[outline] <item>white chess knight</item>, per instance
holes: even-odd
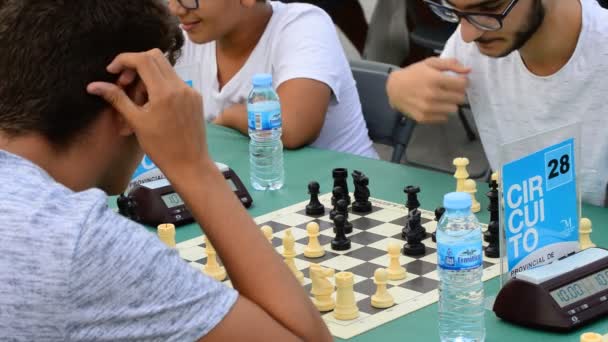
[[[298,270],[295,264],[295,258],[296,254],[295,247],[295,239],[290,229],[286,229],[284,234],[283,241],[283,252],[284,260],[286,264],[300,283],[301,285],[304,280],[304,276],[302,272]]]
[[[217,259],[217,253],[216,251],[206,236],[205,237],[205,250],[207,257],[206,263],[203,268],[203,272],[213,278],[219,281],[226,279],[227,274],[225,268],[220,266]]]
[[[304,251],[304,255],[309,258],[317,258],[321,257],[325,255],[325,251],[321,245],[318,239],[319,235],[320,235],[319,230],[319,225],[315,222],[311,222],[307,224],[306,228],[309,239],[309,241]]]
[[[590,236],[590,235],[592,231],[592,222],[587,218],[581,218],[579,228],[579,237],[580,249],[583,250],[594,247],[596,247],[596,245],[591,241]]]
[[[314,296],[313,303],[319,311],[324,312],[333,310],[335,307],[335,302],[332,296],[335,286],[326,278],[333,277],[335,272],[333,269],[323,267],[318,264],[312,263],[309,269],[312,285],[311,294]]]

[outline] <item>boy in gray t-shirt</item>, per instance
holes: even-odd
[[[232,193],[209,156],[206,146],[201,97],[182,82],[171,68],[184,39],[162,0],[127,1],[121,0],[60,1],[8,0],[0,2],[0,193],[0,339],[11,341],[259,341],[332,340],[327,329],[308,297]],[[197,271],[181,260],[176,251],[166,247],[151,233],[107,208],[107,195],[122,192],[145,151],[159,166],[188,205],[223,260],[235,289],[229,288]],[[233,245],[248,245],[246,258]],[[250,265],[266,265],[251,272]]]

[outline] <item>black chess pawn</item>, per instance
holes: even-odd
[[[308,184],[308,192],[310,195],[310,201],[305,210],[306,215],[313,215],[315,216],[324,215],[325,211],[325,207],[319,202],[318,196],[320,191],[320,187],[318,182],[313,181]]]
[[[406,236],[407,241],[403,248],[403,254],[409,256],[415,256],[424,255],[426,251],[426,248],[421,238],[424,229],[421,224],[421,212],[416,209],[410,214],[409,225],[409,229]]]
[[[485,247],[485,256],[489,258],[500,258],[500,248],[498,239],[499,235],[498,233],[499,227],[499,223],[495,221],[490,221],[488,227],[488,231],[491,231],[489,245]]]
[[[346,200],[348,205],[350,205],[351,201],[348,188],[347,180],[348,176],[348,172],[346,168],[337,168],[332,171],[332,175],[334,180],[334,187],[338,187],[336,186],[342,187],[343,191],[343,198]]]
[[[332,193],[332,197],[331,202],[333,207],[331,211],[330,212],[329,217],[332,221],[337,213],[337,201],[343,198],[343,195],[344,191],[342,187],[338,186],[337,186],[333,188]]]
[[[370,201],[369,202],[370,192],[368,187],[369,183],[369,178],[359,171],[355,170],[352,175],[355,189],[354,195],[355,201],[352,206],[353,212],[362,213],[368,213],[372,211],[372,205]]]
[[[348,234],[352,233],[353,229],[353,225],[349,222],[348,217],[348,205],[346,201],[347,200],[341,199],[337,201],[336,209],[336,213],[343,216],[344,218],[344,225],[345,233]]]
[[[403,191],[407,194],[406,208],[408,208],[408,213],[409,213],[413,212],[411,211],[420,207],[420,203],[418,199],[418,193],[420,193],[420,188],[416,186],[413,186],[409,185],[411,186],[406,186]]]
[[[335,226],[336,232],[336,236],[331,242],[331,249],[341,251],[347,250],[351,248],[351,242],[346,235],[344,227],[345,219],[343,215],[337,214],[333,221]]]
[[[445,208],[443,207],[439,207],[435,209],[435,214],[436,228],[435,230],[432,234],[432,241],[435,242],[436,242],[436,234],[438,227],[439,222],[441,218],[445,212]]]

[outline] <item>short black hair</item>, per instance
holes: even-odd
[[[119,54],[125,52],[139,52],[157,48],[165,52],[172,64],[178,58],[184,39],[175,17],[170,14],[164,0],[0,0],[0,131],[13,136],[34,132],[42,134],[54,145],[61,147],[67,146],[75,137],[91,124],[108,104],[100,98],[86,93],[86,85],[94,81],[116,82],[117,76],[108,73],[105,68]]]

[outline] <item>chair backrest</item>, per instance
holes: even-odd
[[[413,128],[414,122],[395,110],[390,105],[386,89],[386,82],[391,71],[399,68],[393,65],[363,60],[350,62],[353,75],[356,82],[364,116],[368,129],[370,138],[375,142],[393,146],[395,148],[398,144],[401,155],[409,140]]]
[[[598,0],[598,1],[602,7],[608,9],[608,0]]]

